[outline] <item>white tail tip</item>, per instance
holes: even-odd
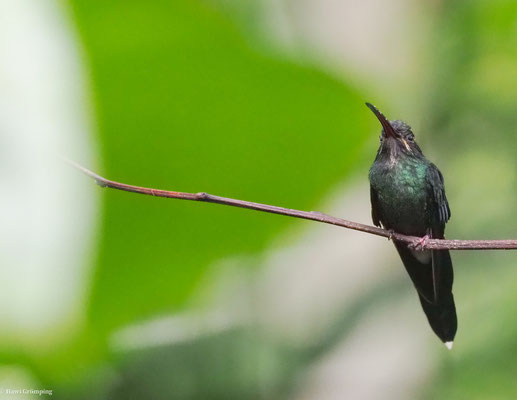
[[[448,350],[452,350],[453,344],[453,342],[451,341],[447,342],[445,342],[445,346],[446,346]]]

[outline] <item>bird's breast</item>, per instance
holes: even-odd
[[[427,165],[422,163],[408,163],[398,163],[390,166],[385,164],[377,166],[373,165],[370,171],[370,182],[377,194],[380,220],[385,227],[401,233],[413,235],[425,235],[428,221],[427,212],[427,194],[426,179]]]

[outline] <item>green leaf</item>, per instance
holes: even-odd
[[[109,178],[132,184],[190,192],[204,191],[224,196],[302,209],[312,209],[331,187],[344,178],[351,168],[368,133],[368,113],[355,90],[311,66],[303,65],[252,49],[233,22],[216,8],[200,1],[110,2],[92,0],[74,2],[74,11],[90,64],[100,145],[105,168],[101,172]],[[272,238],[292,223],[304,224],[288,218],[221,206],[152,198],[122,192],[105,191],[103,217],[99,238],[99,254],[93,280],[88,320],[89,328],[99,337],[128,322],[177,309],[184,304],[211,263],[234,254],[258,254],[270,243]]]

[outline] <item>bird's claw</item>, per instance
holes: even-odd
[[[426,235],[412,243],[408,244],[408,248],[418,251],[423,251],[428,242],[430,238],[429,235],[426,234]]]
[[[390,229],[388,231],[388,241],[391,241],[394,234],[394,230]]]

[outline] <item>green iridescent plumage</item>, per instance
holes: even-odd
[[[421,222],[428,218],[426,214],[427,210],[426,203],[426,175],[428,164],[408,159],[404,159],[391,166],[384,163],[376,163],[372,166],[369,176],[372,189],[376,191],[380,212],[383,216],[386,224],[392,226],[399,225],[404,221],[408,222],[407,226],[399,226],[401,233],[414,234],[421,230]]]

